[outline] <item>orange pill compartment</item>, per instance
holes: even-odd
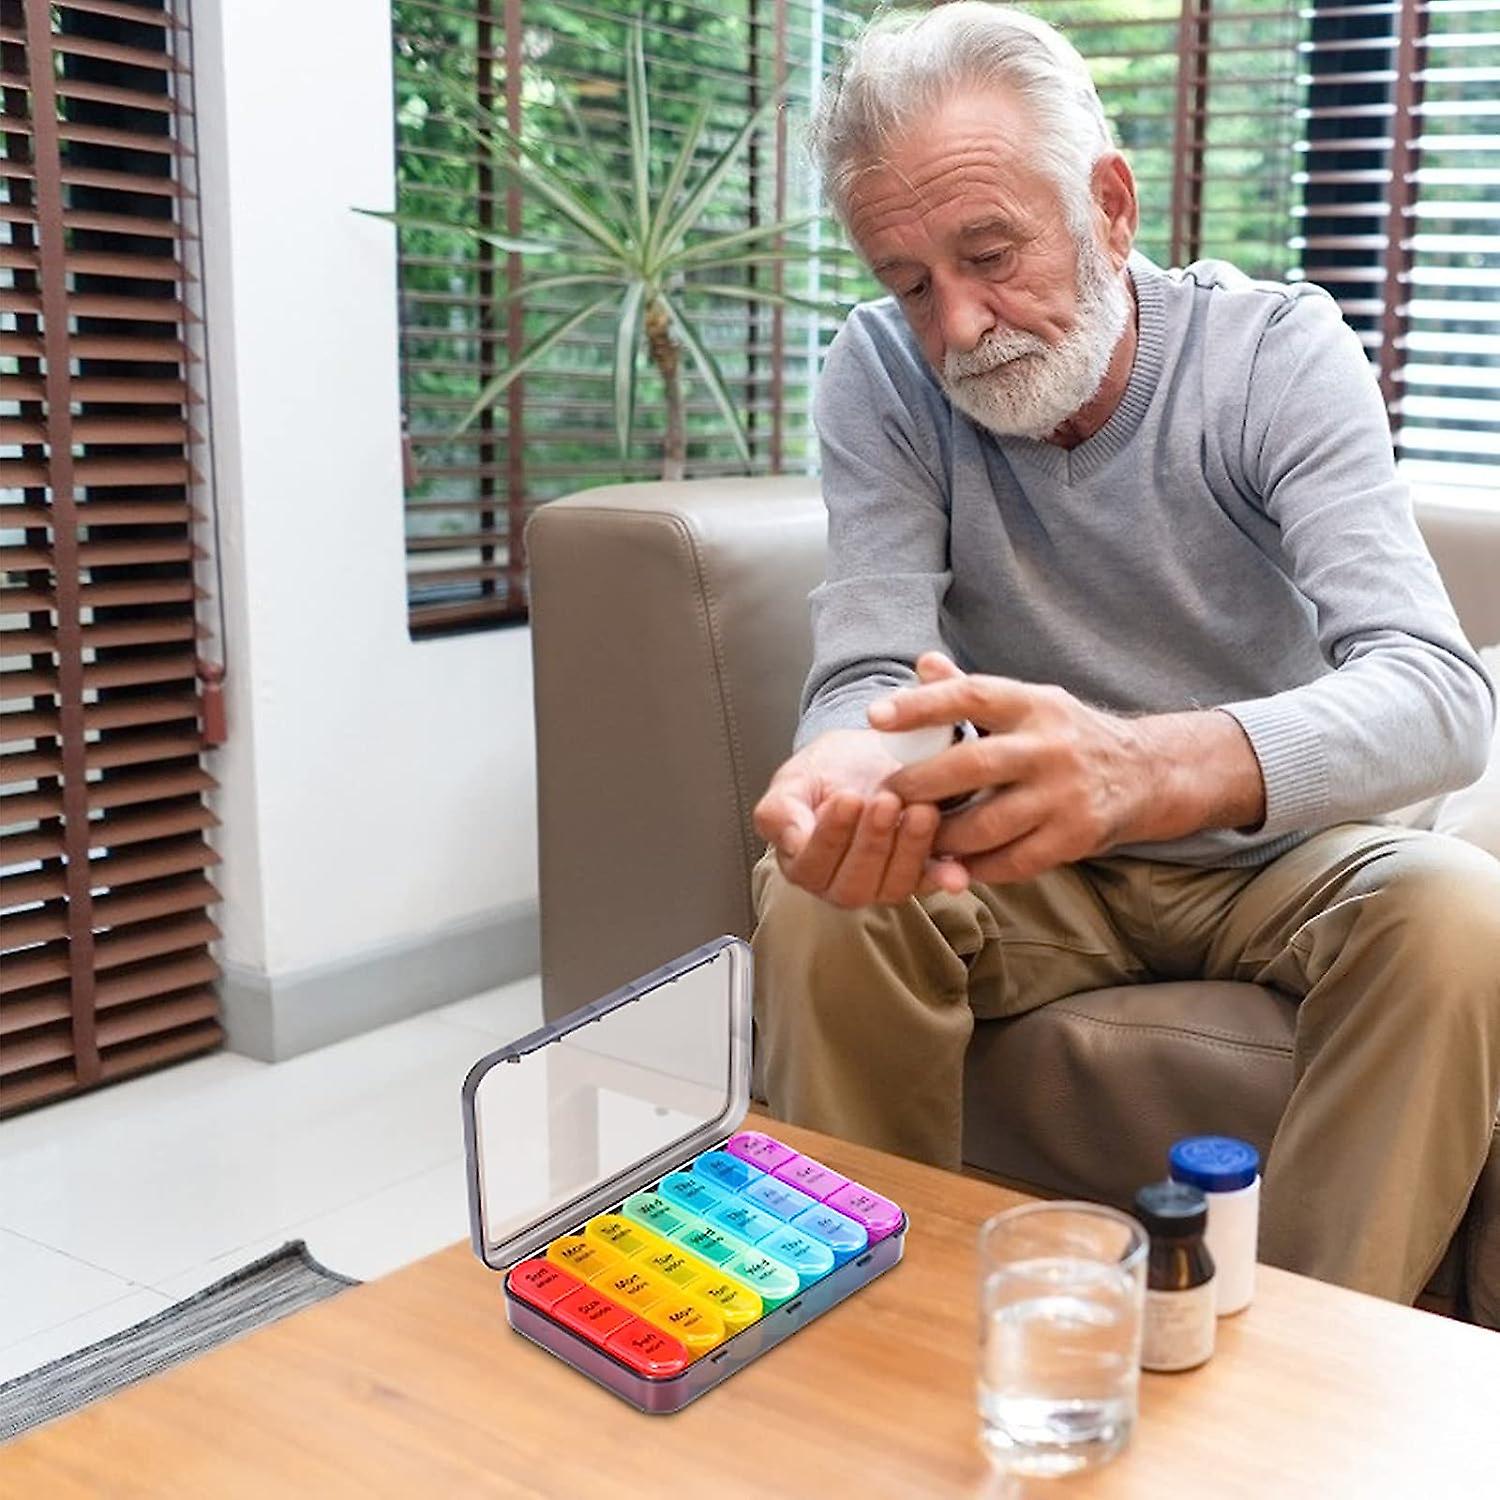
[[[473,1244],[482,1261],[503,1274],[510,1326],[645,1412],[676,1411],[900,1261],[906,1218],[894,1203],[763,1132],[739,1129],[749,1103],[750,952],[738,939],[722,938],[479,1061],[465,1082],[463,1097]]]

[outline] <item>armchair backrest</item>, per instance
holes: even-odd
[[[750,820],[754,803],[790,747],[799,693],[811,653],[807,596],[823,576],[827,524],[815,477],[785,477],[620,485],[591,490],[541,507],[528,526],[538,772],[541,937],[544,1007],[553,1019],[722,932],[749,935],[753,921],[748,875],[761,849]],[[1500,640],[1500,515],[1443,506],[1418,512],[1470,638],[1481,644]]]

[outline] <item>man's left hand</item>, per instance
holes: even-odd
[[[906,803],[927,803],[986,790],[986,799],[943,820],[933,852],[958,858],[974,880],[1000,883],[1026,881],[1055,866],[1100,855],[1116,845],[1176,838],[1209,826],[1246,826],[1263,818],[1263,786],[1254,752],[1235,719],[1214,710],[1129,719],[1089,706],[1059,687],[963,672],[944,655],[929,652],[916,663],[920,682],[870,706],[869,720],[879,730],[903,730],[967,720],[990,733],[893,774],[885,784]]]

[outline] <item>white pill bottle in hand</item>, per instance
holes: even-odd
[[[979,732],[968,720],[950,725],[927,726],[904,731],[876,731],[881,747],[903,766],[912,766],[934,757],[964,741],[979,737]],[[939,810],[946,815],[958,811],[987,797],[989,789],[981,789],[971,793],[962,793],[938,802]]]
[[[1258,1228],[1260,1180],[1258,1151],[1245,1141],[1221,1136],[1196,1136],[1177,1141],[1169,1150],[1169,1176],[1175,1181],[1200,1188],[1208,1201],[1208,1219],[1205,1240],[1216,1267],[1216,1314],[1223,1317],[1243,1310],[1253,1298]]]

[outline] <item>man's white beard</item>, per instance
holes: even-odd
[[[1132,297],[1091,235],[1078,246],[1076,325],[1054,346],[1031,332],[991,330],[971,352],[946,354],[941,381],[953,404],[981,425],[1001,435],[1045,439],[1096,396],[1130,313]]]

